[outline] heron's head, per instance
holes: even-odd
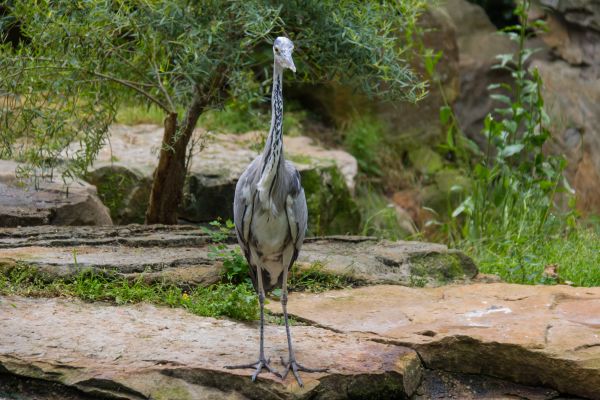
[[[288,68],[295,72],[297,72],[292,58],[292,54],[294,47],[293,42],[289,39],[285,37],[277,37],[274,42],[273,48],[275,60],[276,63],[283,68]]]

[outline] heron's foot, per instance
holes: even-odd
[[[282,356],[281,361],[284,366],[285,366],[285,370],[281,378],[285,379],[288,374],[291,370],[299,385],[303,388],[303,382],[298,373],[300,371],[316,373],[321,372],[327,372],[327,368],[309,368],[297,363],[295,359],[292,359],[288,362],[285,361]]]
[[[262,372],[263,368],[267,369],[270,372],[280,378],[282,378],[282,375],[270,366],[270,359],[261,358],[256,362],[248,364],[230,366],[226,366],[223,368],[230,369],[242,369],[255,368],[255,371],[251,377],[252,381],[255,381],[258,375]]]

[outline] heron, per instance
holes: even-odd
[[[298,371],[313,372],[325,372],[325,369],[307,368],[297,362],[293,347],[287,310],[287,281],[289,270],[297,258],[305,236],[308,214],[306,200],[299,173],[292,163],[284,159],[282,134],[283,118],[282,78],[284,69],[296,70],[292,57],[294,46],[292,41],[285,37],[277,37],[273,44],[274,60],[271,104],[272,112],[270,131],[262,154],[254,159],[240,177],[236,185],[234,201],[234,220],[238,242],[249,264],[249,274],[258,296],[260,308],[259,337],[259,356],[257,361],[250,364],[231,366],[226,368],[255,368],[252,381],[265,369],[284,380],[291,370],[299,385],[304,386]],[[281,358],[286,370],[280,375],[271,365],[264,352],[264,308],[265,294],[277,287],[281,287],[281,302],[288,344],[288,362]]]

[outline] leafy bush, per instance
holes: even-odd
[[[384,135],[382,124],[373,117],[357,117],[350,125],[345,134],[345,147],[357,160],[361,172],[369,176],[381,176],[382,172],[381,168],[382,164],[381,155]]]

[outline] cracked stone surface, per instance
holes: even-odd
[[[324,399],[361,398],[366,393],[377,398],[405,398],[413,394],[421,381],[422,367],[415,351],[401,346],[379,343],[356,335],[340,334],[321,328],[309,326],[293,326],[297,358],[308,365],[329,368],[325,373],[301,373],[305,386],[301,389],[290,374],[284,382],[269,373],[261,374],[254,385],[250,383],[251,370],[226,370],[222,366],[245,363],[256,358],[258,333],[255,325],[195,316],[183,310],[143,305],[120,307],[59,299],[36,299],[16,297],[1,297],[0,305],[0,371],[62,383],[90,394],[121,399],[183,400],[188,399]],[[266,354],[276,360],[287,354],[284,326],[267,326],[266,331]],[[273,364],[282,370],[279,361]]]
[[[19,263],[24,263],[37,269],[49,279],[75,276],[84,268],[113,271],[134,278],[142,274],[147,281],[158,281],[165,280],[179,285],[212,284],[219,279],[221,263],[209,257],[211,244],[208,235],[195,226],[151,226],[129,225],[116,227],[55,227],[51,226],[14,229],[0,229],[0,270],[10,268]],[[366,237],[333,236],[307,239],[298,258],[300,266],[308,267],[318,262],[324,270],[337,274],[346,274],[363,283],[440,286],[451,282],[468,282],[477,275],[477,269],[472,260],[462,253],[438,244],[400,241],[396,242],[379,241]],[[230,248],[237,248],[232,237]]]
[[[383,285],[315,294],[299,293],[291,294],[288,308],[290,313],[299,318],[341,333],[360,333],[383,343],[395,343],[413,348],[418,352],[426,367],[432,369],[493,376],[524,384],[552,388],[562,393],[600,400],[600,288],[575,288],[564,286],[533,286],[493,283],[418,289],[399,286]]]

